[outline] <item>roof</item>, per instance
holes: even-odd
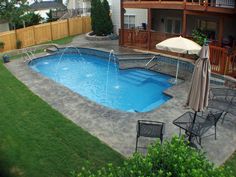
[[[3,19],[0,19],[0,24],[7,23],[8,23],[8,21]]]
[[[39,10],[54,9],[66,9],[66,6],[63,4],[59,2],[51,1],[45,1],[37,2],[38,1],[34,2],[34,3],[30,5],[30,8],[34,10]]]

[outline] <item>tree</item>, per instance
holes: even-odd
[[[46,12],[47,17],[47,19],[46,17],[47,22],[52,22],[57,20],[59,18],[54,18],[53,15],[53,11],[51,8],[50,10],[47,14]]]
[[[10,27],[14,29],[15,29],[15,24],[19,24],[21,20],[20,17],[27,11],[29,7],[27,1],[28,0],[0,0],[0,19],[2,19],[8,21],[10,23]]]
[[[92,0],[91,3],[91,23],[92,29],[95,34],[99,36],[102,36],[107,35],[112,33],[113,25],[110,16],[110,8],[108,3],[107,0],[103,0],[103,2],[100,1],[102,0]]]
[[[100,0],[91,0],[91,21],[92,31],[95,32],[95,28],[96,24],[95,25],[96,21],[96,16],[98,16],[97,13],[97,5],[99,2],[98,1]]]
[[[30,12],[26,14],[21,17],[22,21],[24,20],[25,21],[25,25],[27,26],[31,26],[39,24],[42,19],[43,21],[43,18],[38,14],[33,13],[35,12]]]
[[[43,21],[43,18],[38,14],[33,13],[35,12],[29,12],[25,14],[19,17],[19,18],[15,23],[15,25],[14,23],[16,29],[17,29],[21,28],[35,25],[39,24],[42,19]]]
[[[104,13],[106,19],[105,22],[104,27],[105,25],[105,33],[107,34],[111,34],[113,31],[113,25],[110,14],[110,8],[109,4],[107,0],[103,0],[103,6],[105,13],[104,11],[105,15]]]
[[[105,11],[102,4],[100,0],[97,0],[95,15],[96,15],[95,18],[95,31],[94,31],[96,35],[101,36],[102,36],[106,35],[105,31],[106,31],[105,27],[106,28],[105,24],[106,22],[106,18]]]

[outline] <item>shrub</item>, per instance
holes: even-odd
[[[110,14],[110,8],[109,4],[107,0],[103,0],[102,4],[104,9],[104,15],[106,20],[105,21],[104,27],[105,29],[105,34],[111,34],[113,31],[113,25]]]
[[[47,15],[46,22],[51,22],[59,20],[58,19],[58,18],[53,16],[53,14],[55,11],[54,12],[51,8],[50,11],[47,13],[45,14]]]
[[[112,33],[113,31],[113,25],[110,16],[110,8],[108,3],[107,0],[103,0],[103,2],[100,1],[102,0],[92,0],[91,3],[91,24],[93,32],[97,35],[100,36],[108,35]]]
[[[207,40],[207,36],[202,30],[198,29],[194,29],[192,32],[193,40],[197,43],[202,46],[205,42]]]
[[[95,28],[96,24],[95,26],[96,18],[95,20],[96,16],[97,11],[96,13],[96,11],[97,7],[96,9],[97,1],[99,0],[91,0],[91,16],[90,14],[91,18],[91,23],[92,31],[95,32]]]
[[[17,39],[16,42],[16,48],[19,49],[21,48],[22,43],[23,42]]]
[[[155,177],[233,177],[232,172],[224,167],[215,168],[213,164],[208,161],[202,152],[197,151],[186,144],[183,139],[175,137],[170,141],[166,141],[161,145],[159,141],[154,145],[148,148],[148,151],[146,156],[136,153],[129,159],[125,161],[121,167],[116,167],[109,163],[106,167],[99,170],[94,173],[87,168],[82,168],[81,172],[78,175],[78,177],[135,177],[142,177],[146,176]]]
[[[5,44],[3,41],[0,41],[0,49],[3,49]]]

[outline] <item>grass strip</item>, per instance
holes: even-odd
[[[70,172],[74,171],[78,171],[81,167],[85,165],[87,161],[91,162],[91,169],[97,169],[104,166],[106,163],[110,162],[118,165],[122,163],[124,159],[121,155],[113,150],[93,136],[70,121],[34,94],[24,85],[20,82],[0,63],[0,137],[0,176],[9,177],[14,176],[37,177],[59,177],[70,176]]]

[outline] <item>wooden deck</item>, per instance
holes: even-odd
[[[167,33],[155,32],[142,30],[126,29],[121,29],[120,32],[120,36],[124,36],[120,38],[120,45],[133,48],[145,50],[156,51],[175,56],[180,54],[178,54],[171,52],[164,51],[160,51],[155,48],[156,44],[170,37],[179,36]],[[236,50],[232,51],[234,52],[229,53],[227,49],[222,47],[213,45],[211,43],[210,48],[210,58],[212,70],[212,72],[224,75],[228,75],[234,77],[235,79],[236,75]],[[191,58],[190,56],[183,56],[182,54],[182,57]]]
[[[236,8],[235,3],[232,2],[234,1],[229,0],[223,1],[217,4],[209,1],[208,3],[208,0],[205,1],[201,0],[123,0],[122,4],[123,8],[144,8],[163,9],[167,9],[184,10],[197,11],[217,13],[232,14],[236,14]]]

